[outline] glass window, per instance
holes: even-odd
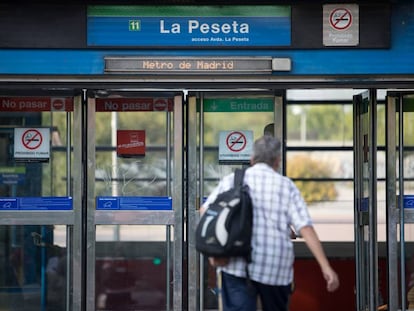
[[[354,173],[353,156],[353,107],[352,98],[354,90],[289,90],[287,94],[286,125],[286,175],[293,180],[301,192],[307,204],[319,236],[322,241],[353,241],[354,237],[353,192],[353,177]]]

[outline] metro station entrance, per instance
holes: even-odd
[[[290,103],[285,91],[242,90],[236,89],[200,91],[85,89],[69,91],[21,91],[1,94],[0,163],[1,296],[0,310],[216,310],[218,306],[215,272],[195,250],[194,232],[200,206],[221,177],[238,167],[248,165],[252,142],[266,132],[287,139],[286,120]],[[353,145],[342,149],[354,152],[353,191],[355,252],[344,255],[349,258],[355,255],[355,302],[357,310],[376,310],[380,307],[396,310],[413,309],[411,276],[413,272],[412,181],[411,156],[414,144],[411,140],[414,96],[410,92],[388,91],[384,100],[378,100],[378,90],[366,90],[349,98],[348,103],[353,109]],[[311,147],[301,149],[293,145],[284,144],[282,173],[286,174],[286,156],[289,150],[295,153],[318,151],[318,145],[310,140]],[[299,140],[313,135],[312,130],[300,126]],[[294,113],[300,110],[310,114],[310,107],[304,106],[289,108]],[[335,241],[334,255],[344,247],[345,243]],[[300,114],[300,125],[305,125],[306,115]],[[386,123],[384,132],[379,134],[381,121]]]
[[[265,133],[283,136],[283,93],[265,92],[243,92],[235,90],[224,92],[188,92],[187,102],[188,123],[187,127],[188,187],[188,217],[189,221],[188,250],[188,272],[189,276],[188,293],[188,310],[216,310],[218,306],[217,286],[216,282],[215,269],[208,265],[208,261],[195,251],[195,229],[198,219],[198,210],[205,198],[217,184],[219,180],[237,167],[248,166],[252,149],[253,141]]]
[[[97,164],[88,168],[88,189],[96,189],[87,195],[91,203],[87,205],[96,207],[89,212],[95,217],[88,217],[88,245],[95,245],[95,249],[88,249],[87,273],[88,277],[87,296],[96,296],[95,310],[113,309],[122,305],[126,308],[161,310],[217,310],[217,298],[214,272],[199,257],[194,247],[194,232],[198,217],[198,210],[205,196],[225,173],[230,172],[235,166],[248,165],[253,139],[263,134],[266,125],[277,124],[276,130],[281,130],[282,97],[270,92],[243,92],[239,91],[179,93],[163,92],[156,93],[111,91],[103,91],[88,93],[88,120],[96,123],[88,124],[88,162]],[[130,283],[119,284],[116,289],[109,288],[101,278],[106,272],[108,264],[121,266]],[[102,148],[103,142],[116,134],[116,138],[110,144],[112,148]],[[141,258],[142,254],[150,255],[148,248],[153,248],[156,253],[148,258]],[[275,107],[280,110],[275,123]],[[106,126],[98,131],[98,124]],[[108,285],[116,286],[115,280]],[[124,279],[117,275],[117,281]],[[229,120],[230,112],[233,120]]]
[[[238,91],[189,93],[172,91],[154,91],[148,92],[101,90],[82,90],[82,91],[49,93],[36,91],[2,95],[1,139],[2,147],[1,181],[2,275],[1,305],[3,310],[180,310],[217,309],[217,299],[214,276],[195,251],[193,237],[199,209],[204,197],[224,174],[231,171],[234,167],[248,164],[250,148],[254,138],[262,135],[267,124],[281,124],[282,97],[269,92],[242,92]],[[278,121],[275,123],[275,106],[278,111]],[[282,127],[277,125],[272,131],[280,131]],[[235,149],[229,148],[230,140]],[[229,114],[235,119],[229,122]]]
[[[304,1],[213,3],[167,0],[152,5],[146,1],[106,1],[2,3],[0,17],[0,311],[65,311],[218,310],[218,292],[213,271],[194,249],[194,232],[201,204],[222,176],[241,166],[248,166],[252,142],[265,132],[282,138],[282,172],[300,186],[329,259],[340,274],[341,290],[327,295],[319,270],[302,239],[295,240],[295,288],[290,311],[414,310],[414,234],[412,208],[414,172],[412,168],[414,57],[411,38],[414,34],[413,1],[359,1],[340,3],[329,1]]]

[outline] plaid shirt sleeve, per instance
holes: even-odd
[[[304,227],[313,225],[310,215],[308,211],[307,206],[299,190],[293,182],[291,182],[290,188],[290,205],[288,209],[289,216],[290,218],[290,222],[294,228],[297,233]]]

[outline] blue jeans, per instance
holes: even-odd
[[[291,289],[291,285],[281,286],[275,286],[262,284],[254,281],[248,283],[245,278],[238,277],[222,272],[222,289],[221,289],[223,305],[223,311],[256,311],[257,307],[257,296],[260,296],[263,311],[288,311],[289,299],[292,291]]]

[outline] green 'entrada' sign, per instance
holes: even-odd
[[[268,98],[207,98],[203,100],[203,111],[206,112],[274,112],[274,100],[273,96]]]

